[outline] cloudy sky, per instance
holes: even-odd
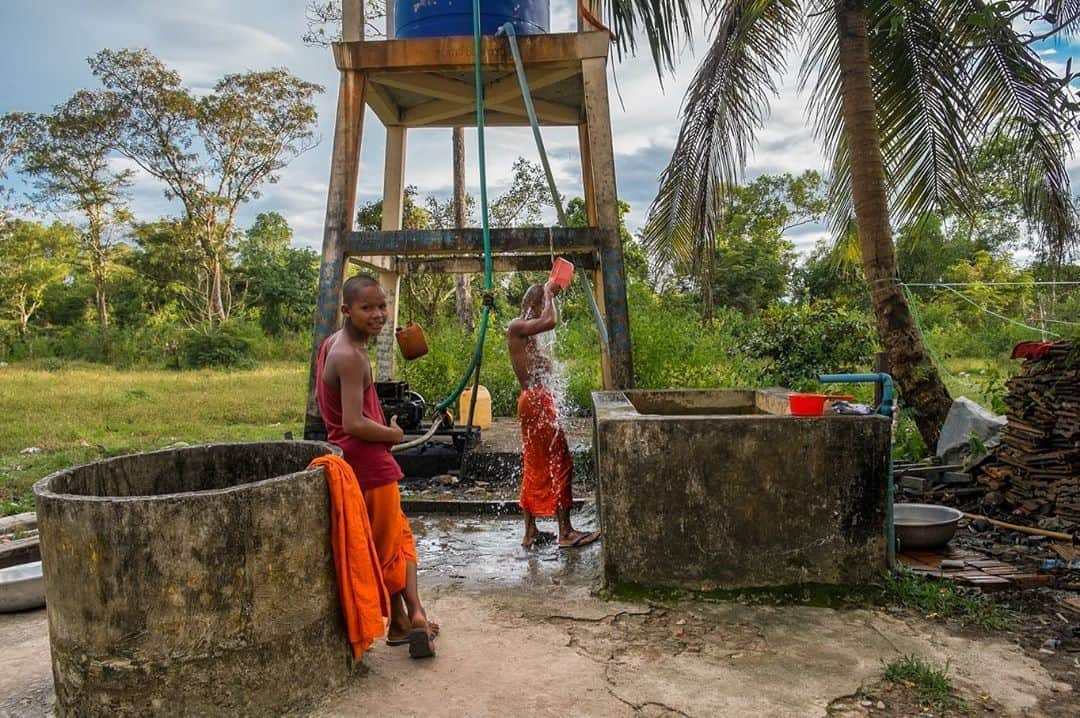
[[[284,169],[279,184],[266,186],[262,197],[245,208],[239,221],[246,226],[259,211],[276,210],[286,216],[300,245],[320,246],[338,76],[328,48],[306,48],[299,39],[305,28],[303,0],[0,0],[0,23],[5,37],[0,49],[0,113],[16,110],[46,112],[77,89],[96,86],[85,59],[102,48],[146,47],[179,73],[191,88],[207,88],[225,73],[280,67],[329,89],[318,99],[320,144]],[[637,230],[655,193],[657,176],[669,157],[678,127],[678,110],[697,60],[688,48],[675,75],[666,77],[662,88],[647,53],[611,67],[612,119],[619,195],[631,204],[630,227]],[[748,175],[824,168],[824,160],[804,120],[803,106],[791,77],[784,87],[748,165]],[[450,129],[429,129],[409,132],[406,180],[423,194],[450,194]],[[487,137],[489,193],[495,195],[507,185],[515,157],[538,158],[528,128],[488,130]],[[545,140],[561,192],[568,197],[582,193],[576,129],[545,128]],[[364,130],[359,193],[361,203],[380,197],[384,132],[370,110]],[[133,191],[135,214],[144,219],[179,213],[152,178],[142,178]],[[573,28],[575,3],[570,0],[552,0],[552,31],[567,31]],[[477,192],[475,130],[467,131],[470,191]],[[803,252],[823,233],[812,226],[792,238]],[[1057,60],[1074,48],[1050,48]]]

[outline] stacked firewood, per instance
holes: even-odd
[[[1020,374],[1007,382],[1007,422],[1000,447],[996,450],[994,458],[979,468],[978,480],[988,488],[986,503],[1013,513],[1035,517],[1057,517],[1065,525],[1080,526],[1080,344],[1062,341],[1042,348],[1037,357],[1025,360]]]

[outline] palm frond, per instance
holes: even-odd
[[[798,88],[802,94],[812,81],[813,85],[807,108],[815,137],[822,143],[824,154],[830,158],[827,219],[835,242],[839,243],[847,234],[854,221],[854,207],[852,194],[849,153],[843,126],[842,97],[834,0],[818,0],[811,3],[803,59],[799,71]]]
[[[692,34],[693,18],[692,8],[699,4],[689,0],[611,0],[605,10],[606,21],[615,35],[616,50],[621,59],[623,53],[634,54],[637,50],[635,37],[639,31],[644,31],[649,43],[649,48],[658,72],[674,69],[680,43],[685,40],[689,40]],[[700,5],[704,10],[715,4],[713,0],[700,0]]]
[[[895,223],[911,222],[931,211],[962,211],[971,186],[968,162],[972,154],[969,109],[963,104],[967,94],[962,50],[949,34],[949,28],[933,0],[910,0],[902,4],[872,0],[867,5],[872,78],[886,182]],[[800,90],[814,83],[809,105],[814,130],[831,161],[829,220],[835,238],[846,230],[853,213],[848,150],[844,133],[835,12],[832,1],[817,2],[808,33],[808,43],[800,71]]]
[[[1080,0],[1041,0],[1038,5],[1043,21],[1049,25],[1052,32],[1072,36],[1080,35]]]
[[[890,204],[894,222],[898,225],[917,221],[931,211],[964,212],[972,189],[969,161],[974,152],[970,129],[974,121],[970,106],[965,104],[968,94],[963,52],[951,35],[948,21],[939,10],[936,0],[907,0],[903,3],[881,2],[873,3],[877,21],[876,30],[871,33],[871,57],[874,91],[883,158],[892,200]]]
[[[643,231],[643,245],[654,258],[662,262],[676,260],[691,261],[696,269],[705,268],[706,282],[715,252],[715,230],[729,188],[736,184],[756,135],[768,115],[770,95],[777,95],[777,82],[785,68],[785,56],[801,26],[798,0],[728,0],[717,9],[714,21],[714,39],[684,98],[681,129],[671,160],[660,177],[660,187]]]
[[[1003,136],[1019,149],[1014,158],[1014,179],[1021,191],[1025,215],[1035,224],[1050,256],[1060,256],[1077,243],[1077,218],[1073,207],[1066,161],[1071,153],[1071,144],[1077,134],[1077,104],[1067,83],[1055,75],[1024,42],[1009,22],[973,23],[964,20],[976,13],[984,14],[991,8],[981,0],[949,0],[957,23],[955,34],[970,50],[971,99],[975,115],[984,119],[976,130],[984,137]]]

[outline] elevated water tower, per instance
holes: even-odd
[[[411,272],[479,273],[484,265],[481,229],[402,231],[407,130],[422,127],[473,127],[477,125],[471,0],[390,0],[387,4],[388,40],[364,40],[363,0],[343,0],[342,42],[333,44],[333,54],[340,76],[305,427],[305,437],[323,436],[323,427],[314,398],[314,356],[323,340],[340,326],[341,291],[348,263],[360,263],[378,276],[391,304],[391,325],[379,337],[376,379],[394,378],[394,345],[400,277]],[[495,271],[548,270],[553,255],[560,255],[593,272],[595,293],[609,336],[609,350],[601,356],[604,388],[631,388],[633,378],[622,249],[619,234],[617,199],[606,70],[611,35],[592,20],[601,15],[597,0],[579,5],[578,32],[548,34],[548,0],[480,0],[482,32],[480,55],[486,125],[529,127],[529,122],[507,38],[492,36],[500,24],[513,22],[534,106],[541,125],[578,127],[588,228],[511,228],[490,230]],[[381,231],[358,232],[353,229],[364,113],[367,106],[387,128]]]

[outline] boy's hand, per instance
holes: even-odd
[[[397,414],[391,416],[388,428],[394,432],[393,437],[388,443],[393,444],[401,443],[404,437],[404,432],[398,424],[397,421]]]

